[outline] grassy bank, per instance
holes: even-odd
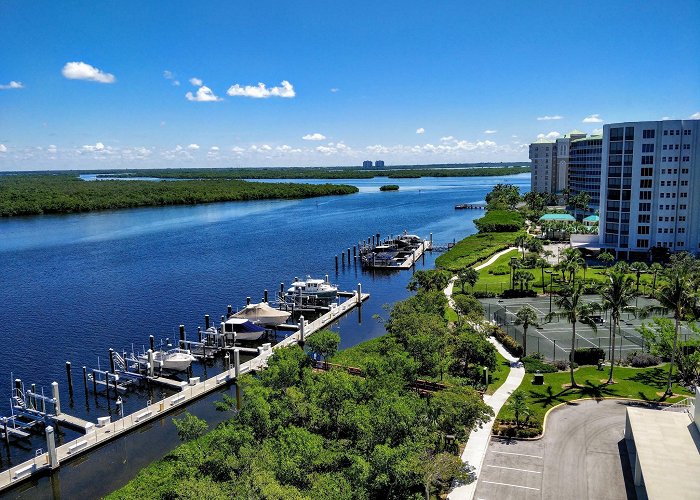
[[[326,184],[318,185],[291,183],[260,183],[237,180],[197,180],[172,182],[124,181],[85,182],[72,175],[13,175],[0,177],[0,216],[53,214],[151,206],[179,205],[231,201],[278,199],[294,199],[355,193],[359,190],[355,186]]]
[[[523,233],[521,230],[516,232],[479,233],[469,236],[460,241],[448,251],[437,257],[435,264],[439,268],[455,272],[475,264],[486,259],[492,255],[513,245],[516,237]]]

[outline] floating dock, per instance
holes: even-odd
[[[189,382],[179,382],[161,377],[146,377],[151,381],[181,389],[177,393],[140,409],[115,421],[108,416],[98,418],[95,424],[61,412],[56,381],[52,383],[53,398],[43,397],[54,409],[54,413],[43,412],[44,421],[48,420],[82,430],[85,434],[56,448],[53,427],[49,426],[45,428],[47,451],[27,461],[0,472],[0,491],[7,489],[37,474],[47,472],[57,468],[61,463],[72,459],[87,451],[145,424],[233,382],[243,374],[264,369],[275,349],[286,347],[305,340],[309,336],[333,322],[367,300],[370,295],[363,292],[360,284],[346,301],[338,305],[332,304],[329,311],[309,323],[301,315],[296,331],[274,346],[267,344],[257,350],[258,356],[244,363],[239,362],[241,350],[233,348],[233,361],[228,370],[203,381],[198,377],[189,378]],[[6,426],[8,433],[27,433],[13,427]]]
[[[398,241],[391,239],[380,244],[372,246],[368,245],[363,246],[360,251],[362,266],[375,269],[389,269],[404,270],[409,269],[414,266],[417,260],[427,251],[432,249],[432,240],[421,240],[410,243],[403,247],[396,246],[391,242]]]

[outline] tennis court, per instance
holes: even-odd
[[[572,326],[564,319],[554,318],[548,322],[546,318],[549,312],[558,310],[554,302],[556,295],[551,298],[545,295],[531,298],[503,299],[496,298],[480,299],[484,307],[486,316],[500,326],[519,343],[523,345],[523,333],[522,326],[514,324],[516,312],[527,303],[536,310],[539,317],[537,326],[533,325],[528,328],[527,337],[527,348],[528,354],[539,352],[549,359],[568,359],[571,346]],[[611,322],[607,312],[601,311],[597,330],[578,322],[576,326],[576,348],[595,347],[605,349],[606,359],[610,359],[610,338]],[[624,358],[628,353],[644,350],[644,340],[636,328],[644,322],[649,322],[652,318],[637,318],[631,313],[623,313],[621,321],[621,332],[616,338],[616,359]],[[654,300],[639,296],[636,304],[639,308],[659,304]],[[682,326],[680,339],[684,339],[690,335],[690,331]],[[598,296],[583,297],[584,302],[597,302]]]

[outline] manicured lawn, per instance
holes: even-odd
[[[533,373],[527,373],[519,389],[524,391],[528,397],[527,404],[532,412],[531,421],[542,423],[545,413],[551,408],[561,403],[582,398],[590,398],[597,399],[609,397],[629,398],[650,401],[676,402],[692,394],[677,385],[673,386],[674,393],[679,395],[664,400],[662,395],[666,388],[668,364],[642,369],[635,368],[617,367],[614,373],[616,384],[605,385],[608,375],[608,369],[601,371],[592,366],[581,367],[574,372],[579,389],[569,389],[566,385],[570,383],[569,371],[544,374],[544,385],[532,385]],[[496,417],[500,420],[512,420],[514,416],[507,402]]]
[[[488,386],[486,393],[489,394],[493,394],[505,381],[510,371],[510,364],[501,354],[497,352],[496,354],[497,358],[497,367],[495,371],[490,374],[490,380],[491,382]]]
[[[452,271],[457,271],[464,268],[486,259],[495,253],[514,244],[515,238],[522,232],[500,232],[498,233],[480,233],[469,236],[459,242],[452,248],[438,257],[435,262],[436,267]]]

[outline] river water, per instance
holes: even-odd
[[[397,234],[404,230],[425,237],[432,233],[435,244],[451,242],[474,232],[473,220],[484,212],[473,210],[454,210],[454,204],[480,202],[497,182],[517,184],[524,193],[530,186],[530,174],[503,177],[392,179],[380,178],[336,181],[358,186],[358,194],[309,199],[222,203],[188,206],[145,208],[69,215],[20,217],[0,220],[0,331],[4,344],[0,352],[0,415],[9,415],[11,383],[15,377],[43,388],[48,396],[52,380],[59,382],[64,411],[91,420],[117,411],[113,403],[102,396],[84,397],[81,366],[107,368],[107,349],[140,351],[152,334],[158,339],[176,339],[178,324],[184,324],[191,340],[207,312],[214,319],[225,313],[227,303],[241,308],[247,296],[258,302],[266,288],[272,296],[283,282],[288,285],[295,276],[328,276],[344,290],[353,290],[359,282],[371,297],[360,310],[350,314],[333,327],[341,334],[341,348],[381,335],[385,330],[373,315],[387,315],[382,306],[405,298],[410,272],[372,273],[350,263],[335,271],[334,256],[374,234]],[[0,451],[0,469],[31,457],[35,448],[46,447],[40,438]],[[130,412],[163,394],[159,390],[125,395],[125,412]],[[124,461],[121,475],[99,491],[119,486],[143,464]],[[167,432],[156,451],[159,457],[177,444],[175,433]],[[64,361],[72,361],[75,392],[71,400],[67,386]],[[416,268],[432,267],[436,254],[428,254]],[[379,186],[389,183],[401,186],[398,192],[379,192]],[[62,429],[60,439],[72,439],[76,434]],[[202,366],[195,366],[195,375],[204,375]],[[59,488],[66,495],[66,480]],[[208,376],[219,368],[208,367]]]

